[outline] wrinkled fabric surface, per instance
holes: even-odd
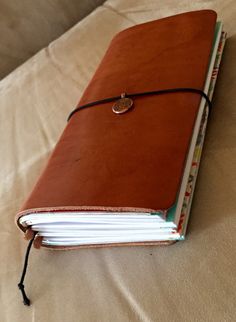
[[[104,0],[85,0],[81,1],[73,0],[49,0],[36,2],[29,0],[0,0],[0,80],[33,55],[46,46],[53,40],[57,38],[83,18],[93,11],[96,7],[104,2]]]
[[[235,321],[235,271],[236,259],[235,248],[236,236],[234,231],[236,210],[236,68],[235,64],[236,50],[236,5],[234,1],[191,1],[110,0],[89,15],[61,37],[17,69],[0,82],[0,246],[0,322],[36,322],[47,321],[53,322],[132,321],[212,321],[216,322]],[[228,33],[228,38],[213,100],[213,110],[209,121],[201,165],[186,240],[167,247],[132,247],[89,249],[70,251],[32,250],[25,282],[26,290],[32,302],[30,307],[24,307],[18,285],[27,244],[14,222],[15,214],[30,191],[65,126],[67,115],[75,106],[97,66],[114,34],[132,25],[190,10],[211,8],[217,11]]]

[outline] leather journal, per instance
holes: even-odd
[[[184,239],[192,201],[212,98],[226,37],[222,24],[216,21],[217,15],[213,10],[201,10],[176,15],[134,26],[116,34],[76,108],[69,116],[67,124],[59,140],[33,190],[16,217],[16,223],[30,241],[26,253],[22,275],[18,286],[22,293],[24,304],[31,305],[24,291],[24,282],[31,245],[59,249],[106,246],[168,244]]]
[[[70,116],[67,125],[34,188],[16,218],[17,225],[28,236],[33,233],[42,246],[58,249],[84,247],[170,243],[184,239],[191,206],[210,107],[226,35],[222,28],[222,23],[216,21],[216,13],[211,10],[201,10],[181,14],[145,23],[126,29],[115,36],[77,106]]]

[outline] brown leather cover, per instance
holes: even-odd
[[[112,112],[112,103],[103,104],[82,110],[75,114],[68,123],[43,172],[29,197],[18,214],[17,219],[24,213],[54,210],[111,210],[155,211],[169,209],[175,202],[179,189],[194,125],[201,98],[198,94],[188,93],[174,93],[156,96],[134,98],[134,109],[120,116]],[[106,53],[80,101],[79,105],[118,95],[124,92],[131,93],[179,87],[191,87],[203,90],[213,42],[216,19],[216,13],[211,10],[201,10],[177,15],[131,27],[121,32],[114,37]]]

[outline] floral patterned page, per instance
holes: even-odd
[[[183,239],[185,233],[190,210],[193,193],[197,175],[199,167],[200,161],[203,145],[206,129],[208,117],[209,113],[208,106],[205,106],[205,111],[204,111],[198,136],[191,168],[183,204],[180,219],[177,230]],[[218,74],[221,58],[227,35],[226,32],[222,31],[219,45],[214,66],[209,89],[208,94],[209,99],[211,100],[213,95],[215,85]]]

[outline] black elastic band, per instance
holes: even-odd
[[[182,92],[186,92],[195,93],[200,95],[205,98],[210,110],[211,110],[212,105],[210,100],[206,93],[199,89],[193,88],[172,88],[168,89],[158,90],[144,92],[136,93],[126,93],[125,96],[130,98],[134,97],[138,97],[150,95],[158,95],[171,93]],[[113,97],[107,98],[96,101],[91,102],[87,104],[76,107],[69,115],[67,121],[69,121],[72,116],[80,110],[86,108],[101,104],[112,102],[117,100],[121,98],[121,96],[115,96]]]
[[[24,305],[30,306],[30,301],[28,297],[26,295],[24,288],[24,280],[26,273],[28,264],[28,260],[31,247],[33,243],[36,233],[35,231],[34,234],[34,235],[30,241],[27,248],[25,256],[24,264],[21,278],[19,284],[18,282],[18,287],[20,290],[22,294],[23,300]]]

